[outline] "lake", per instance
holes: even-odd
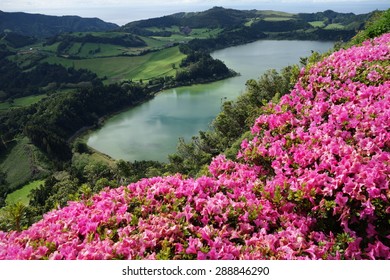
[[[116,159],[122,159],[130,161],[149,160],[167,161],[169,154],[175,152],[179,137],[189,140],[201,130],[207,130],[211,122],[220,111],[222,103],[227,100],[233,100],[245,91],[245,82],[250,79],[258,79],[267,69],[274,69],[279,70],[286,66],[298,63],[301,57],[309,56],[312,51],[325,52],[333,47],[333,42],[307,41],[289,41],[261,40],[249,44],[228,48],[213,52],[212,56],[225,62],[228,67],[240,73],[240,76],[212,83],[178,88],[164,91],[151,100],[112,117],[107,120],[102,127],[88,135],[87,145]]]

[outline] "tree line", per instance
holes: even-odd
[[[6,58],[11,52],[4,52],[3,57],[0,57],[0,81],[1,89],[0,102],[20,97],[44,93],[47,86],[51,85],[50,90],[57,89],[66,86],[66,84],[78,84],[83,82],[87,82],[93,84],[98,84],[99,82],[96,74],[84,69],[66,68],[60,65],[45,63],[40,63],[30,69],[24,69],[20,67],[14,62]]]
[[[144,47],[148,45],[139,37],[129,33],[124,34],[119,34],[113,37],[97,36],[90,34],[84,34],[81,36],[70,34],[64,34],[55,36],[51,38],[47,39],[44,45],[52,45],[58,42],[57,51],[57,55],[65,54],[72,46],[75,43],[79,43],[84,44],[88,43],[101,44],[110,44],[117,45],[125,47]]]

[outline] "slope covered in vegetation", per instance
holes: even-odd
[[[221,156],[215,157],[209,167],[209,175],[194,179],[185,179],[180,175],[144,179],[128,186],[110,189],[46,214],[43,219],[24,231],[0,232],[0,259],[301,259],[390,259],[390,192],[389,188],[390,170],[390,63],[390,33],[366,42],[361,45],[338,51],[308,69],[302,69],[299,80],[290,94],[283,96],[278,104],[269,103],[252,128],[253,140],[243,142],[236,162]]]
[[[34,36],[39,38],[43,38],[56,35],[65,32],[76,32],[99,31],[113,30],[119,27],[115,24],[105,22],[97,18],[83,18],[76,16],[51,16],[39,14],[33,14],[18,12],[6,12],[0,11],[0,31],[6,30],[18,33],[27,36]]]

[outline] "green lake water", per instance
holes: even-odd
[[[220,111],[222,102],[226,100],[232,100],[245,91],[245,84],[248,79],[257,79],[268,69],[272,68],[278,70],[282,68],[299,62],[300,57],[310,56],[311,51],[324,52],[332,48],[334,42],[304,41],[276,41],[262,40],[256,42],[240,46],[228,48],[214,52],[212,56],[221,60],[230,68],[241,74],[240,76],[208,84],[183,87],[164,91],[158,94],[154,99],[109,118],[103,126],[89,135],[87,144],[91,147],[116,159],[122,159],[130,161],[138,160],[150,160],[167,161],[167,156],[175,151],[179,138],[190,139],[201,130],[207,130],[211,122]]]

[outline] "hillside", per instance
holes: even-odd
[[[257,11],[243,11],[231,9],[227,9],[220,7],[215,7],[213,8],[202,12],[178,13],[161,17],[137,21],[129,23],[121,28],[125,30],[137,27],[140,28],[149,28],[154,27],[167,28],[173,26],[187,26],[191,28],[227,28],[242,25],[250,19],[256,16]]]
[[[291,93],[282,97],[278,104],[268,103],[252,127],[252,141],[244,140],[236,161],[227,160],[223,155],[216,157],[210,165],[208,175],[195,179],[187,179],[180,175],[145,179],[130,185],[104,191],[45,214],[42,220],[23,231],[0,232],[0,259],[385,259],[390,259],[389,203],[390,155],[390,128],[389,123],[390,105],[390,33],[366,42],[361,45],[338,51],[300,72],[299,79]]]
[[[164,28],[168,28],[174,26],[186,26],[190,28],[236,28],[243,25],[249,26],[258,22],[265,22],[272,26],[278,26],[278,24],[285,22],[291,23],[302,22],[314,25],[313,22],[322,22],[324,28],[331,24],[342,24],[346,26],[366,19],[368,14],[356,15],[352,13],[340,13],[329,10],[323,12],[311,13],[300,13],[296,14],[277,11],[261,10],[242,10],[228,9],[221,7],[214,7],[214,8],[201,12],[178,13],[161,17],[131,22],[121,27],[124,30],[130,30],[133,28],[151,28],[155,27]]]
[[[180,64],[179,56],[187,55],[191,52],[202,51],[208,52],[230,46],[243,44],[261,39],[294,39],[346,41],[362,28],[371,14],[358,15],[339,13],[329,11],[307,14],[293,14],[275,11],[243,10],[226,9],[221,7],[215,7],[206,11],[193,13],[179,13],[162,17],[132,22],[120,27],[94,19],[87,19],[76,17],[57,17],[19,13],[8,13],[0,12],[0,44],[8,53],[4,54],[8,59],[17,63],[23,70],[27,70],[42,62],[80,69],[87,69],[95,73],[108,84],[128,80],[149,81],[153,78],[162,78],[175,76]],[[162,65],[146,77],[139,65],[147,68],[149,63]],[[181,54],[172,56],[175,51],[168,49],[179,45]],[[155,57],[152,52],[158,53]]]
[[[306,14],[294,14],[276,11],[248,10],[242,10],[226,9],[222,7],[216,7],[202,12],[192,13],[179,13],[162,17],[132,22],[121,27],[121,30],[147,36],[155,36],[166,39],[185,35],[198,34],[200,30],[215,31],[213,35],[208,37],[208,39],[214,38],[216,40],[221,41],[222,46],[240,44],[253,40],[266,38],[273,39],[303,39],[326,40],[348,40],[360,29],[364,27],[364,22],[369,18],[371,14],[356,15],[352,13],[338,13],[330,10],[322,12]],[[220,48],[211,45],[211,49]]]
[[[11,31],[22,35],[43,38],[54,36],[61,33],[70,32],[106,31],[118,28],[116,24],[105,22],[97,18],[83,18],[76,16],[50,16],[38,14],[31,14],[19,12],[6,12],[0,11],[0,33],[7,31],[7,32]]]

